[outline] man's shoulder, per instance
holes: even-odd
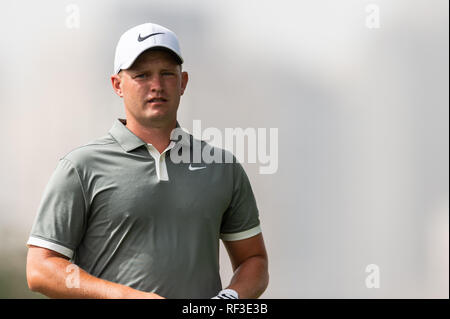
[[[77,166],[84,165],[98,157],[102,154],[109,149],[113,148],[117,143],[111,135],[108,134],[101,137],[95,139],[85,144],[75,148],[70,151],[61,158],[69,161],[73,164]]]

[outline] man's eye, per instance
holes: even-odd
[[[169,72],[163,72],[162,75],[172,75],[175,73]]]
[[[139,74],[134,77],[136,78],[140,78],[141,79],[146,77],[148,75],[144,74]]]

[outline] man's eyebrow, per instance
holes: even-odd
[[[177,68],[177,66],[175,66],[171,67],[163,68],[162,71],[168,71],[166,70],[175,71]]]

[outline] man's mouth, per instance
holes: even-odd
[[[168,101],[164,98],[159,97],[157,98],[153,98],[147,101],[150,103],[161,103],[166,102]]]

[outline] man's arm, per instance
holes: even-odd
[[[229,286],[226,288],[235,290],[239,294],[239,298],[243,299],[252,298],[257,298],[264,292],[268,285],[269,278],[268,269],[268,259],[262,235],[261,233],[257,235],[246,239],[235,241],[223,241],[229,255],[234,273]]]
[[[32,291],[39,292],[51,298],[89,298],[138,299],[165,299],[157,294],[140,291],[127,286],[118,284],[95,277],[89,274],[85,271],[79,268],[79,288],[71,288],[66,284],[68,276],[73,276],[74,272],[72,271],[67,272],[68,266],[73,265],[67,257],[49,249],[29,245],[26,270],[28,285]]]

